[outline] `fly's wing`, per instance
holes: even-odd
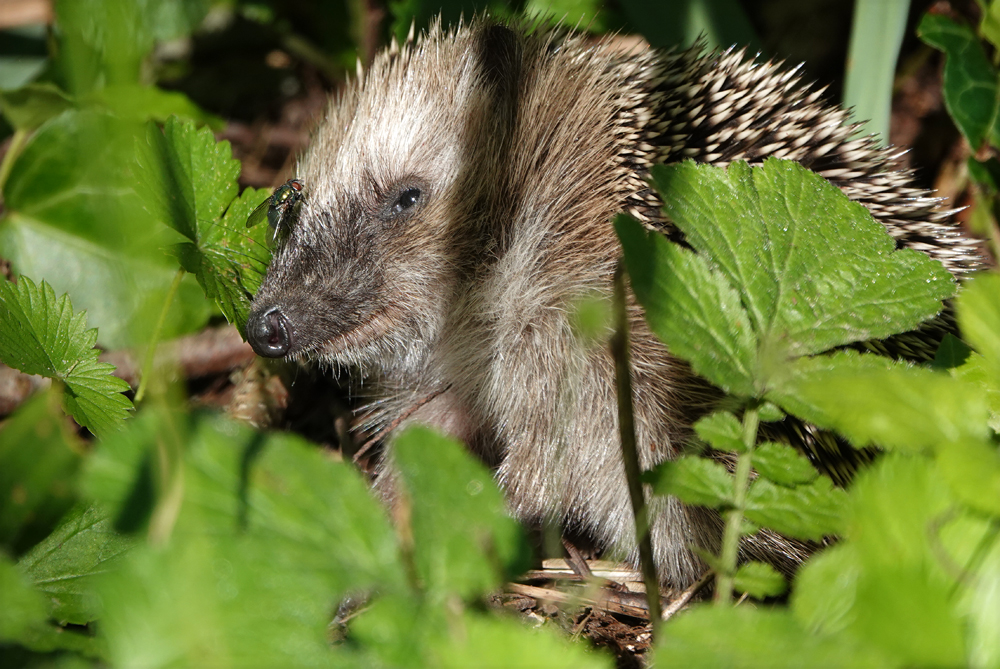
[[[246,223],[246,227],[249,228],[254,226],[261,222],[266,218],[271,205],[272,196],[268,196],[265,200],[258,205],[251,213],[248,218]]]

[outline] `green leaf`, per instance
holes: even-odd
[[[20,130],[34,130],[47,121],[73,106],[73,102],[61,89],[49,82],[29,84],[16,90],[0,91],[0,109],[13,127]]]
[[[782,610],[756,609],[745,607],[719,607],[702,604],[695,606],[683,615],[677,616],[665,625],[654,655],[655,666],[752,668],[763,667],[777,668],[822,667],[864,667],[881,668],[892,667],[900,665],[874,648],[844,635],[820,636],[808,633],[800,627],[789,612]]]
[[[228,142],[216,143],[210,130],[171,117],[162,132],[153,124],[148,125],[146,141],[139,151],[143,185],[141,192],[148,209],[154,216],[182,234],[189,240],[174,249],[183,269],[194,274],[208,297],[217,301],[226,317],[238,327],[243,335],[252,295],[258,287],[270,258],[264,239],[268,231],[265,225],[247,230],[245,224],[250,211],[265,198],[263,191],[248,190],[234,203],[240,166],[232,157]]]
[[[821,176],[792,161],[767,159],[762,167],[752,168],[739,161],[724,169],[690,162],[654,167],[652,172],[657,188],[664,198],[664,210],[689,241],[739,293],[759,343],[762,364],[773,364],[776,358],[815,354],[839,346],[907,331],[940,312],[943,300],[954,294],[954,280],[940,263],[915,250],[897,250],[895,242],[861,204],[853,202]]]
[[[1000,385],[1000,275],[993,273],[980,275],[964,285],[956,301],[957,319],[964,339],[981,354],[991,369],[994,385]]]
[[[684,503],[718,509],[731,507],[733,503],[733,477],[722,464],[708,458],[685,456],[672,461],[666,461],[644,476],[645,481],[652,484],[655,493],[665,495],[674,495]]]
[[[1000,433],[1000,379],[992,373],[992,368],[988,366],[983,356],[975,352],[971,352],[963,365],[949,370],[952,376],[967,383],[975,385],[981,389],[989,411],[990,416],[988,422],[991,429],[995,432]]]
[[[776,483],[788,486],[812,481],[819,475],[811,463],[791,446],[773,442],[765,442],[757,445],[752,456],[752,462],[759,475]]]
[[[1000,543],[994,541],[980,568],[974,585],[968,594],[968,605],[969,617],[967,642],[968,654],[967,665],[986,667],[1000,665],[1000,637],[995,633],[1000,626],[1000,560]]]
[[[329,592],[381,585],[398,587],[403,580],[394,535],[383,510],[374,500],[365,482],[350,465],[330,461],[316,448],[290,435],[264,435],[227,420],[147,410],[125,430],[103,441],[86,465],[84,490],[108,506],[118,527],[132,531],[150,527],[150,535],[164,528],[155,525],[163,515],[175,514],[167,535],[229,535],[243,530],[271,548],[270,563],[313,573]],[[181,468],[181,475],[171,478],[175,468]]]
[[[775,422],[783,420],[785,417],[785,413],[776,405],[770,402],[763,402],[758,409],[760,422]]]
[[[934,369],[942,371],[959,367],[967,362],[973,350],[964,342],[951,333],[947,333],[942,340],[936,352],[933,360],[930,366]]]
[[[888,452],[872,466],[860,473],[851,488],[847,539],[854,548],[860,566],[850,628],[857,636],[883,648],[908,665],[958,666],[964,664],[962,623],[958,614],[954,577],[941,569],[942,554],[967,562],[976,541],[963,550],[957,552],[952,538],[942,531],[942,523],[956,512],[956,501],[927,458]]]
[[[994,47],[1000,45],[1000,4],[993,0],[980,0],[980,5],[983,10],[982,20],[980,24],[980,31],[982,35],[994,45]]]
[[[70,431],[61,408],[59,392],[48,391],[30,398],[7,420],[0,424],[0,497],[4,502],[0,507],[0,544],[8,547],[13,554],[19,554],[46,536],[75,501],[75,478],[83,448],[80,439]]]
[[[734,586],[738,591],[746,593],[755,598],[760,599],[781,595],[786,591],[788,585],[784,577],[770,565],[762,562],[751,561],[740,565],[735,575]]]
[[[620,5],[632,31],[640,33],[656,48],[687,46],[703,40],[709,49],[725,49],[735,44],[750,47],[751,52],[760,51],[762,47],[743,5],[735,0],[673,0],[669,3],[647,0],[623,0]]]
[[[188,659],[181,664],[202,664],[206,658],[232,666],[336,664],[338,656],[327,647],[327,626],[338,601],[350,592],[400,592],[406,588],[394,532],[363,478],[348,464],[334,461],[320,450],[291,435],[264,435],[232,422],[198,415],[152,414],[148,410],[127,432],[101,443],[87,471],[87,490],[104,500],[117,520],[125,517],[130,506],[151,495],[150,537],[158,532],[164,547],[136,549],[98,588],[105,610],[100,629],[114,664],[129,666],[158,664],[166,657]],[[165,450],[176,449],[181,475],[173,478],[159,466]],[[179,446],[164,438],[172,429],[180,433]],[[171,508],[176,517],[164,532],[163,518]]]
[[[240,164],[234,160],[228,142],[216,143],[212,132],[206,128],[198,129],[194,124],[171,117],[161,130],[153,123],[147,124],[145,143],[139,152],[142,181],[140,193],[147,208],[155,217],[179,232],[190,241],[198,242],[204,233],[202,226],[208,227],[222,216],[226,208],[236,195]]]
[[[0,358],[8,365],[29,374],[36,374],[61,381],[67,387],[64,399],[66,409],[79,423],[98,435],[106,434],[116,429],[129,414],[133,404],[121,393],[129,389],[128,384],[111,375],[114,365],[98,362],[98,352],[94,347],[98,331],[86,328],[86,317],[84,313],[75,314],[67,295],[57,299],[51,287],[43,281],[38,287],[23,275],[16,285],[9,282],[0,283]]]
[[[6,216],[0,220],[0,255],[11,261],[15,273],[46,280],[59,294],[68,293],[77,309],[87,310],[89,323],[99,328],[101,345],[112,349],[146,342],[176,272],[176,263],[162,249],[179,238],[176,233],[158,224],[142,209],[142,203],[133,191],[136,137],[144,130],[141,125],[127,123],[108,115],[90,111],[69,111],[51,120],[36,132],[15,163],[4,189]],[[211,308],[193,279],[184,284],[166,319],[167,337],[181,335],[204,324]]]
[[[728,392],[744,396],[755,395],[754,376],[757,366],[755,342],[748,315],[741,305],[738,293],[722,276],[712,270],[703,258],[673,245],[659,232],[645,231],[636,220],[620,214],[614,224],[621,243],[632,289],[644,308],[650,326],[675,354],[690,362],[695,371]]]
[[[451,626],[451,635],[435,645],[433,656],[434,660],[426,666],[460,669],[484,665],[484,658],[493,658],[485,664],[494,663],[509,667],[524,667],[535,666],[550,669],[562,668],[573,669],[609,668],[615,665],[608,655],[595,653],[583,644],[575,643],[561,635],[550,625],[533,629],[516,620],[468,612]]]
[[[339,666],[326,641],[327,623],[336,603],[335,595],[309,569],[297,570],[273,560],[284,552],[257,538],[227,536],[187,535],[158,550],[147,546],[137,547],[117,569],[100,580],[98,591],[103,607],[99,633],[108,646],[109,664],[116,666]]]
[[[115,532],[108,514],[97,506],[79,506],[66,517],[58,528],[19,560],[18,567],[35,587],[44,593],[51,607],[51,616],[63,624],[85,625],[98,617],[99,607],[94,597],[94,579],[107,571],[135,542]]]
[[[768,397],[790,412],[821,427],[835,429],[848,437],[855,446],[860,447],[876,444],[884,447],[911,450],[927,449],[968,436],[980,440],[987,437],[987,407],[982,393],[976,386],[942,373],[892,362],[878,356],[843,352],[829,356],[798,360],[789,367],[790,374],[775,381],[775,390]]]
[[[3,592],[3,605],[0,609],[0,642],[17,642],[34,627],[39,627],[45,624],[48,618],[48,607],[41,593],[33,589],[23,576],[3,553],[0,553],[0,592]]]
[[[926,44],[945,52],[944,81],[944,99],[946,108],[960,130],[975,151],[986,141],[998,147],[998,110],[1000,106],[1000,94],[996,70],[990,62],[981,43],[971,27],[955,22],[943,14],[924,14],[917,31],[918,35]]]
[[[974,509],[995,516],[1000,516],[1000,454],[995,445],[981,441],[968,439],[940,446],[937,451],[937,464],[945,479],[950,485],[955,496]]]
[[[880,648],[908,666],[965,666],[963,623],[955,613],[951,600],[950,587],[940,580],[930,578],[924,569],[900,565],[887,565],[880,568],[868,568],[859,576],[857,588],[856,620],[851,629],[859,637]]]
[[[400,484],[407,492],[406,502],[411,518],[414,562],[424,589],[436,599],[452,592],[465,596],[479,596],[498,586],[508,574],[516,573],[526,565],[527,547],[522,529],[507,513],[504,498],[486,467],[469,455],[459,443],[425,428],[414,427],[395,438],[393,450],[394,460],[400,474]]]
[[[192,120],[200,124],[206,124],[214,130],[221,131],[226,123],[222,119],[203,110],[183,93],[166,91],[150,86],[123,84],[114,86],[107,86],[94,91],[82,99],[81,103],[102,108],[124,120],[142,122],[152,119],[160,123],[166,123],[171,116],[177,116]]]
[[[855,546],[846,541],[825,549],[805,562],[796,574],[790,604],[793,615],[804,628],[813,633],[829,634],[841,632],[853,624],[855,617],[854,609],[857,590],[857,584],[862,568]]]
[[[830,479],[824,476],[816,478],[812,483],[788,488],[759,478],[753,482],[747,494],[745,516],[756,524],[769,527],[783,534],[800,539],[820,541],[823,537],[842,533],[844,526],[844,516],[847,494],[843,489],[834,487]]]
[[[697,435],[717,450],[723,451],[744,452],[746,448],[743,443],[742,426],[738,419],[732,413],[725,411],[717,411],[697,421],[693,426]]]

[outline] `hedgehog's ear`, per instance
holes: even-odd
[[[493,94],[496,109],[511,113],[515,108],[519,85],[522,56],[522,47],[520,38],[515,32],[505,26],[496,24],[488,24],[482,28],[479,38],[480,64],[483,82]]]

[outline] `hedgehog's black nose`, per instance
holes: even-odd
[[[261,356],[273,358],[284,356],[291,347],[291,341],[290,324],[278,307],[273,307],[263,313],[257,312],[251,314],[247,324],[247,333],[248,341],[256,353]]]

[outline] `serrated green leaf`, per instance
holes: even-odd
[[[103,573],[134,545],[134,540],[115,532],[107,512],[96,506],[80,506],[67,516],[56,530],[19,560],[18,567],[31,583],[46,596],[51,607],[51,617],[63,624],[85,625],[98,617],[99,607],[94,597],[94,579]]]
[[[98,331],[86,328],[86,314],[74,312],[67,295],[57,299],[50,285],[44,282],[37,286],[24,276],[15,284],[8,282],[0,283],[0,359],[8,365],[29,374],[36,374],[61,381],[67,387],[64,400],[67,411],[82,425],[98,435],[106,434],[116,429],[129,414],[133,404],[122,393],[129,389],[128,383],[110,375],[115,366],[97,361],[98,352],[94,347]]]
[[[245,224],[250,213],[266,196],[263,191],[248,189],[234,202],[240,165],[232,157],[228,142],[216,143],[212,134],[206,127],[198,131],[193,123],[180,121],[173,117],[167,121],[162,133],[152,124],[148,127],[146,143],[139,151],[144,180],[141,192],[150,212],[190,240],[175,247],[174,252],[184,269],[194,274],[208,297],[217,301],[227,319],[236,325],[245,338],[245,325],[252,295],[259,286],[271,256],[264,239],[269,231],[265,225],[247,230]]]
[[[855,446],[860,447],[876,444],[883,447],[916,450],[932,448],[967,436],[979,440],[987,438],[987,406],[982,392],[977,387],[946,374],[893,362],[878,356],[843,352],[828,356],[798,360],[788,367],[789,374],[773,381],[775,387],[768,397],[790,412],[821,427],[834,429],[848,437]]]
[[[673,245],[660,233],[644,230],[638,221],[620,214],[614,224],[621,243],[632,289],[644,308],[650,326],[675,354],[690,362],[695,371],[720,387],[736,395],[751,396],[755,394],[754,377],[757,367],[756,346],[748,315],[740,303],[738,292],[721,276],[711,270],[703,258]]]
[[[762,562],[752,561],[743,564],[738,568],[734,578],[734,586],[736,590],[746,593],[755,598],[760,599],[781,595],[786,591],[788,585],[784,577],[770,565]]]
[[[897,250],[895,242],[863,206],[852,201],[821,176],[792,161],[769,159],[754,169],[739,161],[725,169],[689,162],[653,167],[654,182],[664,199],[664,211],[684,234],[686,239],[739,293],[757,339],[762,364],[773,365],[783,358],[814,354],[839,346],[907,331],[941,311],[943,300],[954,294],[954,280],[941,264],[914,250]]]
[[[732,413],[725,411],[717,411],[697,421],[693,426],[697,435],[717,450],[723,451],[744,452],[746,448],[743,443],[742,426],[738,419]]]
[[[126,123],[107,114],[90,111],[69,111],[49,121],[36,132],[14,164],[4,188],[6,214],[0,221],[0,255],[11,261],[15,273],[46,280],[59,294],[68,293],[77,309],[86,310],[90,324],[99,328],[102,347],[115,348],[144,344],[177,271],[176,262],[162,250],[180,237],[147,215],[132,188],[136,181],[133,171],[136,138],[143,130],[142,125]],[[193,279],[184,283],[168,314],[166,336],[178,336],[203,325],[210,313],[210,305]]]
[[[34,130],[50,119],[60,114],[73,106],[73,102],[61,89],[49,82],[29,84],[16,90],[0,91],[0,108],[7,119],[15,129],[26,130]]]
[[[61,410],[59,392],[48,391],[30,398],[7,420],[0,424],[0,500],[5,500],[0,506],[0,545],[6,546],[11,554],[20,554],[46,536],[74,502],[76,497],[75,477],[83,450],[81,440],[70,429]]]
[[[733,503],[733,478],[723,465],[711,459],[691,456],[685,456],[673,461],[664,462],[643,477],[647,482],[651,483],[655,492],[659,494],[675,496],[685,503],[719,509],[731,507]]]
[[[764,442],[756,446],[752,456],[752,462],[759,475],[781,485],[791,486],[812,481],[817,477],[818,473],[811,463],[791,446],[773,442]]]
[[[207,128],[198,129],[193,122],[184,122],[175,117],[170,117],[161,131],[154,123],[147,124],[145,142],[138,151],[141,178],[140,195],[151,214],[183,235],[192,242],[199,242],[209,227],[222,216],[226,208],[236,195],[236,182],[240,169],[239,161],[233,160],[229,142],[216,143],[212,132]]]
[[[746,607],[720,607],[701,604],[666,624],[655,652],[654,661],[657,666],[698,667],[728,667],[734,669],[769,667],[774,669],[808,667],[868,667],[883,669],[901,664],[872,646],[845,635],[817,635],[805,633],[788,611],[777,609],[757,609]]]
[[[924,14],[917,31],[918,35],[925,43],[945,52],[944,81],[944,101],[950,115],[975,152],[985,140],[998,147],[998,110],[1000,106],[1000,93],[996,70],[990,62],[981,43],[971,27],[958,23],[943,14]]]
[[[521,528],[506,512],[506,504],[489,471],[457,442],[425,428],[415,427],[406,431],[394,441],[394,459],[400,473],[400,483],[408,493],[406,501],[412,521],[414,562],[423,587],[436,599],[451,592],[473,597],[487,592],[501,583],[506,575],[524,567],[528,556],[525,536]]]
[[[822,476],[810,483],[788,488],[759,478],[753,482],[747,494],[745,516],[754,523],[771,528],[785,535],[801,539],[819,541],[825,536],[836,535],[843,532],[847,495],[844,490],[833,486],[829,478]]]

